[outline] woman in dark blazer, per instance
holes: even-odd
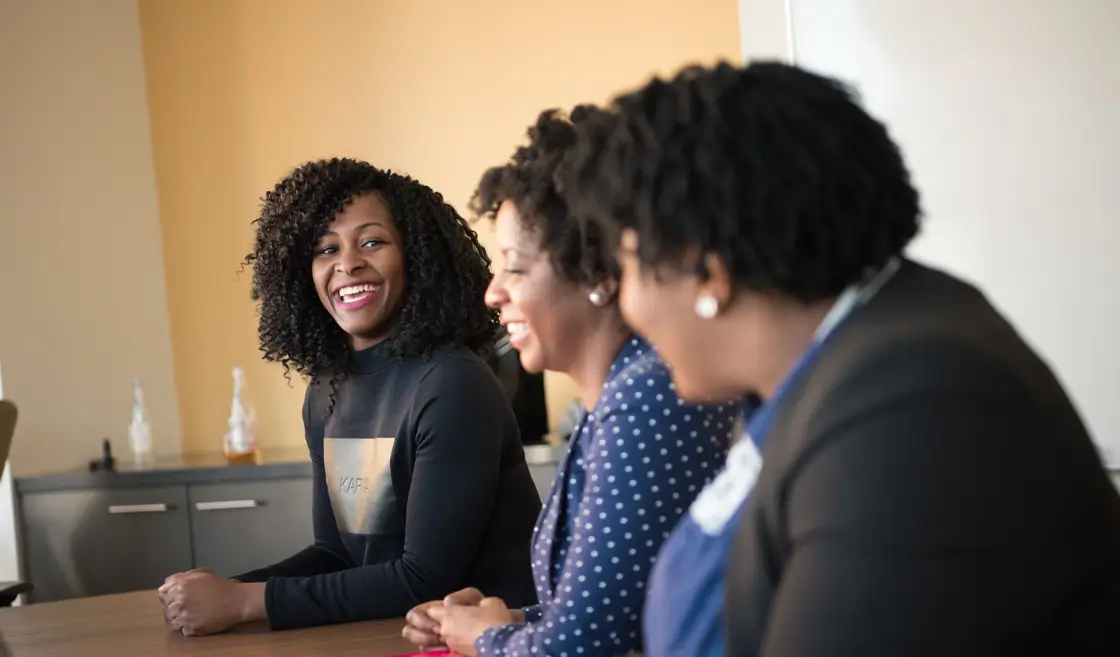
[[[570,202],[620,231],[621,305],[625,318],[663,354],[682,398],[729,400],[757,390],[767,401],[729,456],[727,468],[696,502],[662,551],[650,583],[645,617],[646,655],[879,656],[1115,655],[1114,624],[1120,616],[1120,500],[1074,407],[1052,372],[978,290],[955,277],[908,260],[903,251],[919,231],[920,204],[898,149],[882,124],[863,111],[842,84],[787,65],[762,62],[745,67],[691,68],[616,99],[612,114],[584,132],[581,157],[566,187]]]

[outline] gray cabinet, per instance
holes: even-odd
[[[270,565],[312,544],[312,497],[310,476],[282,476],[278,478],[257,478],[246,481],[179,482],[175,485],[129,485],[132,481],[115,479],[107,488],[31,489],[18,492],[25,579],[34,585],[29,602],[41,602],[158,588],[168,575],[204,566],[225,577]]]
[[[185,458],[169,463],[108,473],[70,472],[15,479],[24,576],[36,588],[28,597],[31,603],[158,588],[169,574],[204,566],[225,577],[271,565],[313,544],[311,468],[304,451],[297,450],[254,465],[228,465],[220,455],[197,462]],[[532,476],[543,500],[549,492],[557,465],[550,461],[529,464]]]
[[[229,577],[275,563],[310,545],[313,541],[311,480],[306,478],[242,483],[198,484],[189,487],[191,535],[195,564],[209,568],[219,575]]]
[[[192,565],[186,488],[180,486],[111,490],[72,490],[41,492],[24,496],[21,507],[23,522],[23,544],[27,567],[27,578],[35,587],[31,597],[35,602],[157,588],[169,573],[190,569]]]

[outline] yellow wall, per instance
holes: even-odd
[[[225,428],[233,364],[244,364],[260,417],[262,445],[298,445],[303,441],[299,412],[303,383],[288,387],[276,366],[261,363],[256,347],[254,309],[248,298],[248,274],[237,278],[238,262],[250,244],[258,198],[293,166],[311,158],[348,154],[415,175],[463,209],[482,169],[505,159],[539,109],[604,99],[620,89],[636,85],[653,72],[669,72],[688,62],[740,58],[737,0],[571,0],[562,4],[520,0],[421,0],[406,2],[363,0],[139,0],[172,329],[184,450],[217,450]],[[548,393],[554,421],[574,395],[569,381],[550,376]]]
[[[131,418],[131,379],[139,375],[145,385],[156,453],[179,452],[179,427],[153,166],[136,0],[0,0],[0,357],[5,395],[20,405],[20,417],[10,459],[16,475],[78,467],[101,454],[101,438],[111,438],[118,458],[128,458],[127,427]]]

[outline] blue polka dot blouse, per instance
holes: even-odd
[[[533,533],[532,566],[540,604],[526,609],[526,622],[488,629],[474,645],[480,657],[535,655],[555,655],[560,657],[621,655],[641,649],[641,619],[647,576],[662,544],[698,494],[723,465],[739,413],[739,406],[689,406],[676,397],[668,370],[648,344],[635,338],[624,346],[611,367],[599,401],[591,412],[584,415],[573,437]]]

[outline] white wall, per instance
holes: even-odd
[[[789,15],[790,7],[787,0],[738,0],[741,54],[744,61],[755,59],[776,59],[790,61],[792,36]]]
[[[15,474],[79,467],[100,454],[102,436],[111,437],[118,455],[127,456],[126,428],[130,419],[131,377],[139,374],[145,385],[157,453],[179,451],[179,421],[174,388],[160,229],[157,208],[136,0],[0,0],[0,350],[6,395],[19,404],[20,417],[10,459]],[[9,478],[0,488],[0,579],[14,578],[16,572]]]
[[[755,10],[742,12],[744,27],[752,15],[772,16],[778,3],[788,7],[791,52],[797,64],[853,82],[871,111],[886,121],[900,142],[923,195],[928,219],[912,254],[977,282],[1057,371],[1099,443],[1120,462],[1120,405],[1114,400],[1120,385],[1120,271],[1115,255],[1120,241],[1120,204],[1113,190],[1120,182],[1120,2],[1113,0],[774,0],[740,0]]]
[[[172,367],[160,224],[158,217],[137,4],[135,0],[0,0],[0,209],[0,359],[3,363],[6,394],[19,405],[21,414],[11,458],[16,475],[81,466],[100,454],[101,437],[111,437],[117,454],[126,457],[132,376],[143,378],[157,453],[179,451],[179,422]]]

